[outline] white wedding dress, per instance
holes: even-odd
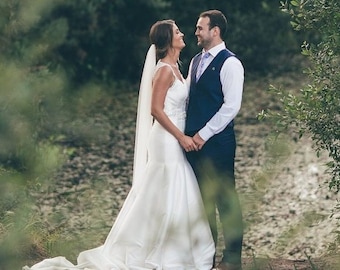
[[[79,253],[76,266],[63,257],[47,259],[31,267],[25,267],[22,269],[43,270],[90,269],[99,270],[142,270],[146,269],[169,270],[207,270],[211,269],[215,248],[208,223],[204,214],[200,191],[193,172],[178,141],[159,124],[156,120],[152,126],[148,144],[148,161],[144,172],[132,187],[116,220],[105,242],[102,246]],[[164,110],[169,117],[180,130],[184,131],[186,102],[188,95],[188,88],[184,82],[176,78],[172,86],[167,93]],[[159,61],[156,68],[167,65]]]

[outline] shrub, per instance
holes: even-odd
[[[295,130],[298,130],[300,137],[305,134],[309,134],[315,143],[317,155],[325,149],[328,153],[331,161],[327,164],[331,178],[329,182],[329,188],[340,192],[340,74],[340,60],[339,56],[340,50],[340,3],[336,0],[294,0],[289,3],[282,3],[282,11],[291,15],[292,20],[291,24],[294,29],[298,31],[303,30],[313,31],[318,34],[319,41],[316,44],[305,41],[302,45],[302,54],[309,59],[309,66],[304,70],[308,75],[310,83],[303,88],[297,94],[272,86],[271,89],[280,99],[282,107],[281,111],[273,111],[269,110],[261,112],[259,118],[266,117],[276,121],[276,130],[280,132],[285,130],[290,126],[295,125]]]

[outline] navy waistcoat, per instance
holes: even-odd
[[[218,53],[200,77],[196,83],[196,76],[197,68],[199,64],[201,56],[201,52],[194,57],[191,72],[191,80],[189,96],[189,101],[187,110],[186,127],[186,133],[198,132],[216,113],[220,108],[224,101],[224,96],[222,90],[222,85],[220,79],[220,71],[226,59],[231,56],[236,55],[230,51],[226,49]],[[233,121],[227,125],[228,127],[233,126]]]

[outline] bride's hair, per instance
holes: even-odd
[[[155,45],[156,49],[156,56],[157,60],[164,58],[167,54],[168,50],[170,49],[172,45],[173,33],[173,27],[176,21],[172,20],[168,19],[169,20],[164,20],[158,21],[154,24],[152,26],[149,34],[150,42]]]

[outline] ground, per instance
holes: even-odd
[[[340,196],[329,191],[326,183],[328,176],[325,172],[324,164],[327,159],[327,155],[317,158],[310,139],[307,135],[300,140],[291,132],[280,141],[271,141],[268,136],[272,130],[269,123],[257,121],[257,113],[263,109],[274,105],[266,93],[267,82],[246,82],[243,106],[236,120],[236,129],[238,141],[236,164],[237,187],[243,205],[244,219],[246,224],[243,254],[244,269],[271,269],[275,270],[294,269],[318,269],[330,270],[328,257],[335,261],[334,256],[324,257],[331,249],[338,234],[337,213],[330,217]],[[87,133],[94,135],[95,140],[59,140],[65,148],[69,158],[66,163],[55,175],[56,180],[53,186],[36,194],[37,200],[37,208],[42,214],[51,228],[59,227],[81,238],[88,237],[87,243],[91,242],[91,247],[102,244],[126,196],[131,184],[134,136],[135,107],[137,99],[135,92],[104,100],[92,108],[86,117],[75,121],[74,125],[78,128],[90,127]],[[130,106],[120,106],[123,101]],[[74,255],[79,251],[75,250]]]

